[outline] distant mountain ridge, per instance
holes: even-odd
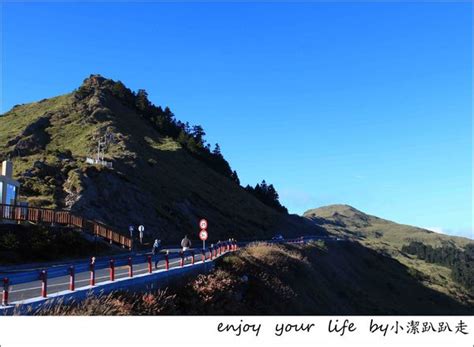
[[[399,246],[406,242],[415,240],[435,245],[441,245],[447,243],[463,246],[473,241],[464,237],[452,236],[438,233],[415,226],[405,225],[367,214],[349,205],[339,204],[335,204],[308,210],[302,215],[321,225],[326,225],[334,232],[345,230],[345,232],[351,231],[351,237],[355,239],[373,238],[383,238],[387,239],[392,243]]]
[[[474,305],[474,293],[470,284],[474,282],[474,241],[466,238],[446,235],[433,232],[422,228],[400,224],[377,217],[366,214],[348,205],[331,205],[305,211],[304,216],[326,230],[330,234],[353,242],[357,242],[380,253],[397,260],[409,268],[413,275],[428,287],[453,297],[462,302]]]

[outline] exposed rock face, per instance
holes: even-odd
[[[11,157],[18,156],[20,157],[36,153],[40,151],[45,149],[50,140],[50,135],[46,132],[46,128],[47,128],[51,125],[50,120],[51,114],[47,114],[39,118],[34,122],[27,126],[27,128],[18,136],[11,140],[6,144],[9,146],[14,146],[13,150],[9,153]]]

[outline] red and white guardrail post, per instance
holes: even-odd
[[[41,286],[41,296],[44,298],[48,297],[47,296],[47,270],[42,270],[40,274],[40,279],[42,283]]]
[[[205,252],[206,252],[204,248],[201,252],[201,259],[204,264],[206,257]]]
[[[147,256],[148,268],[148,273],[150,273],[151,274],[153,270],[152,269],[152,256],[150,255]]]
[[[180,263],[180,267],[183,267],[184,265],[184,251],[180,251],[181,258]]]
[[[130,278],[133,277],[133,268],[132,257],[129,257],[128,259],[129,275]]]
[[[8,305],[9,289],[9,279],[5,277],[3,280],[3,288],[2,301],[2,305],[6,306]]]
[[[167,272],[169,269],[169,251],[167,251],[165,255],[165,268]]]
[[[110,259],[109,264],[109,269],[110,281],[115,281],[115,263],[114,259]]]
[[[193,251],[191,251],[191,257],[192,255],[191,264],[193,264],[194,266],[195,260],[195,252]]]
[[[90,263],[90,286],[95,286],[95,257],[92,257]]]
[[[70,291],[74,291],[75,289],[75,269],[73,265],[72,264],[69,268],[70,281],[69,282],[69,289]]]

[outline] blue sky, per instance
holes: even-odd
[[[106,77],[121,80],[132,89],[145,88],[154,104],[169,105],[179,119],[204,126],[208,142],[220,144],[225,156],[238,172],[243,184],[253,184],[264,179],[274,184],[284,204],[294,213],[302,213],[307,209],[334,203],[346,203],[368,213],[399,222],[440,230],[444,232],[472,237],[472,3],[327,3],[128,3],[2,3],[2,113],[16,104],[34,101],[74,90],[90,73],[100,73]]]

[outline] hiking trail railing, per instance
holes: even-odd
[[[102,223],[84,218],[73,214],[69,211],[65,210],[58,210],[43,208],[32,207],[16,205],[0,204],[0,221],[5,220],[21,222],[44,223],[54,225],[52,224],[80,229],[85,232],[93,235],[101,237],[111,243],[117,244],[125,248],[131,249],[132,245],[132,241],[129,237],[125,236]]]

